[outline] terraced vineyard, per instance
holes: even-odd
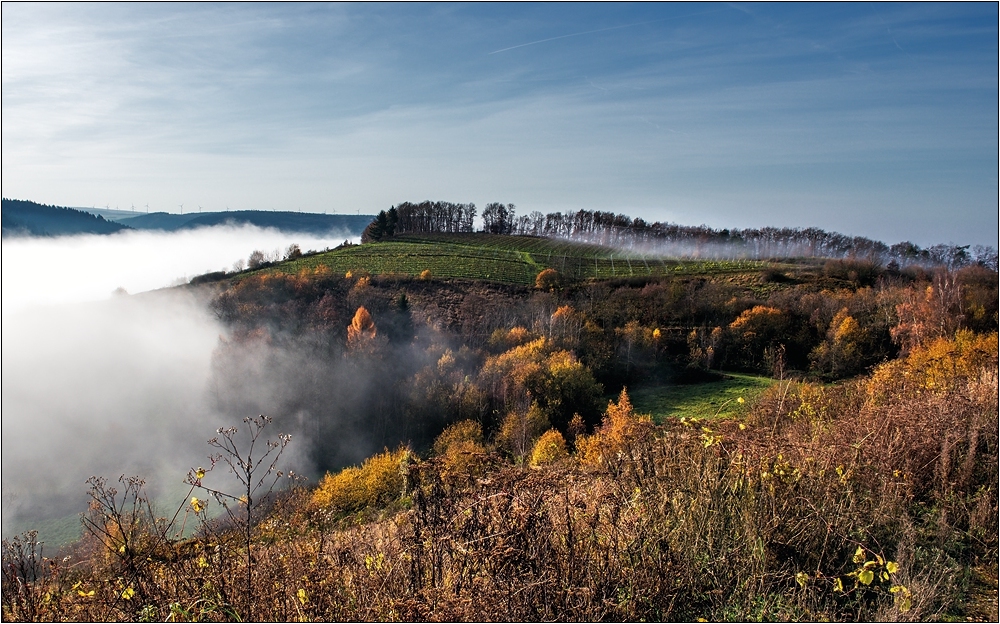
[[[544,238],[482,234],[428,234],[401,236],[389,241],[342,248],[273,267],[274,271],[295,273],[305,268],[312,269],[322,265],[337,273],[364,271],[374,274],[399,274],[417,276],[428,269],[433,277],[485,280],[527,285],[532,285],[538,273],[547,268],[554,268],[565,278],[575,280],[664,275],[738,273],[760,270],[764,264],[758,261],[678,260],[632,253],[600,246]]]

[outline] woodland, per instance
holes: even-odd
[[[488,204],[482,216],[489,238],[470,238],[475,206],[427,202],[396,206],[368,224],[363,244],[312,255],[290,248],[284,259],[256,263],[251,270],[192,281],[228,329],[213,358],[220,411],[247,417],[208,442],[205,463],[187,474],[188,495],[164,513],[137,477],[92,477],[82,540],[51,553],[30,532],[3,542],[3,620],[189,621],[492,620],[996,620],[998,548],[998,282],[995,250],[892,245],[813,230],[720,231],[666,226],[596,213],[516,217],[512,205]],[[371,271],[366,249],[385,255],[423,232],[466,245],[535,245],[538,237],[646,253],[654,242],[700,241],[706,259],[727,254],[754,262],[679,265],[670,272],[582,278],[541,263],[530,281],[437,276],[407,251],[406,270]],[[633,398],[680,388],[711,388],[736,374],[761,378],[760,390],[728,398],[697,414],[644,413]],[[307,478],[288,473],[284,451],[296,445],[311,467]],[[449,250],[449,266],[473,266],[479,256]],[[260,395],[267,395],[267,416],[247,412]],[[236,475],[236,488],[222,486],[221,473]],[[511,249],[535,264],[544,256]]]

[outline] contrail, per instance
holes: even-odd
[[[570,37],[578,36],[614,30],[651,23],[663,20],[653,20],[649,21],[636,23],[581,32],[563,35],[558,36],[521,44],[497,50],[489,53],[491,55],[519,48]]]

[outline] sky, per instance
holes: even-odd
[[[996,3],[669,4],[161,4],[2,4],[2,196],[59,205],[166,211],[268,209],[370,214],[403,201],[510,202],[522,213],[580,209],[609,210],[661,221],[718,227],[812,226],[886,241],[998,245],[998,8]]]

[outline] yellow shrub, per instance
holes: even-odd
[[[555,429],[550,429],[539,438],[532,450],[530,463],[534,466],[552,463],[562,459],[568,456],[567,448],[565,440],[561,433]]]
[[[433,449],[436,455],[442,455],[446,454],[449,448],[454,445],[463,442],[472,442],[478,445],[482,445],[483,435],[481,426],[478,422],[471,420],[464,420],[453,424],[446,428],[435,440]]]
[[[998,355],[998,334],[994,333],[983,335],[960,329],[953,338],[938,338],[914,348],[906,358],[886,363],[875,370],[868,384],[868,392],[870,397],[884,397],[893,389],[899,390],[903,386],[914,384],[919,389],[934,392],[953,391],[959,383],[978,377],[982,369],[989,364],[996,365]]]
[[[464,420],[448,426],[434,441],[434,453],[442,459],[441,475],[443,480],[450,485],[455,486],[465,484],[482,474],[486,450],[482,445],[483,437],[481,425],[473,420]]]
[[[465,485],[484,473],[486,450],[481,444],[471,440],[460,440],[449,445],[441,457],[442,462],[441,477],[446,484],[453,486]]]
[[[403,461],[408,457],[409,451],[405,447],[394,452],[386,451],[368,458],[360,467],[346,468],[335,474],[328,473],[322,480],[312,496],[312,502],[314,506],[327,509],[336,513],[348,513],[388,503],[402,494],[403,484],[403,476],[400,468]]]

